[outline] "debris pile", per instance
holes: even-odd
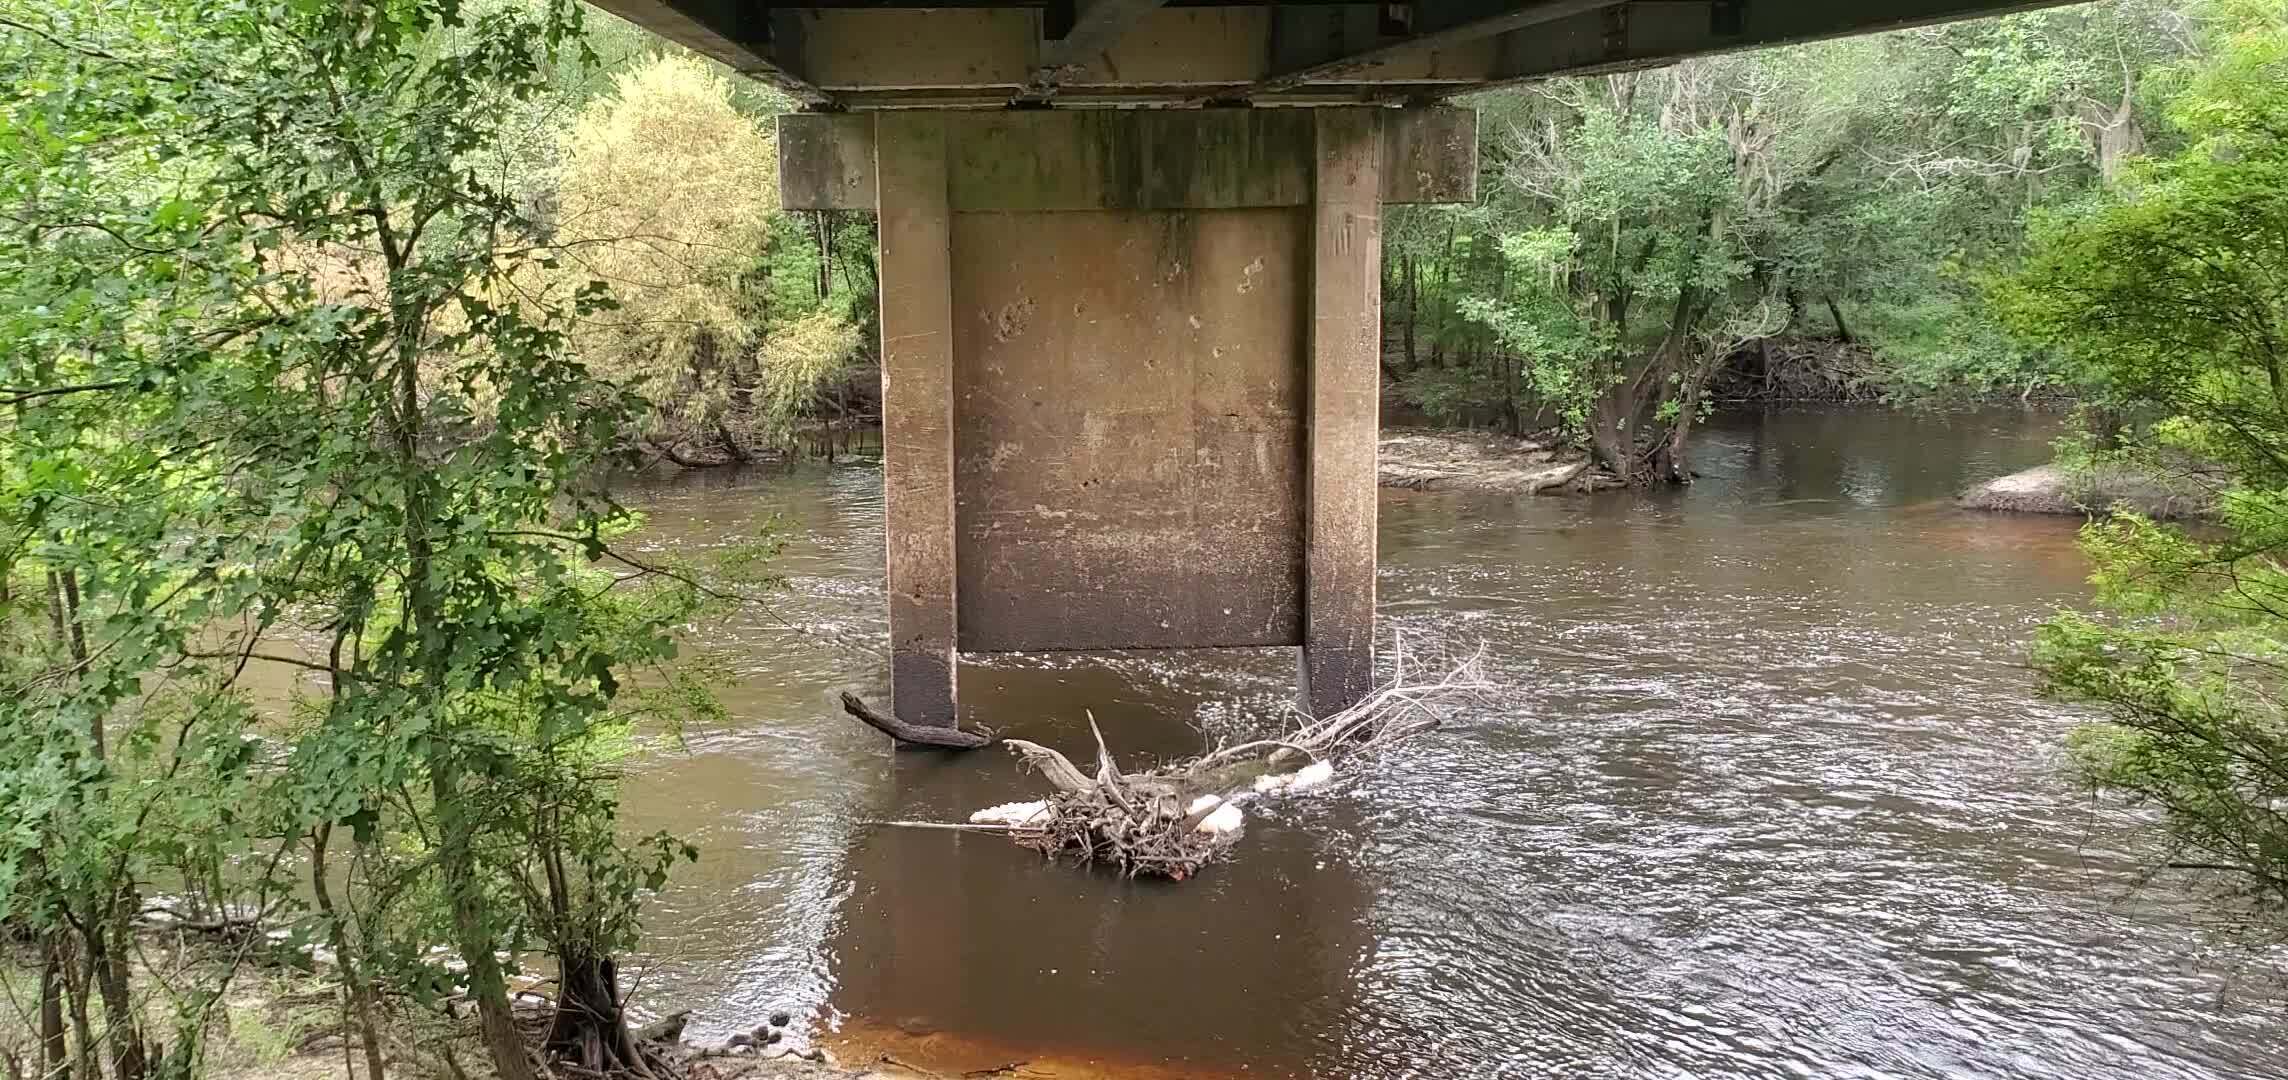
[[[964,828],[1002,831],[1020,845],[1083,864],[1108,863],[1129,876],[1148,875],[1183,881],[1217,858],[1241,835],[1246,801],[1328,786],[1347,769],[1355,772],[1361,758],[1437,728],[1459,707],[1493,688],[1482,673],[1482,653],[1453,664],[1433,681],[1417,681],[1402,654],[1394,677],[1352,708],[1319,720],[1305,719],[1281,737],[1247,742],[1143,772],[1122,772],[1091,717],[1098,758],[1093,776],[1055,749],[1015,738],[1003,743],[1057,790],[1039,802],[1014,802],[979,811]]]

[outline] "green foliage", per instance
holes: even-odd
[[[1654,474],[1680,451],[1691,413],[1715,394],[1760,393],[1755,350],[1724,354],[1759,337],[1819,338],[1873,353],[1891,397],[1916,400],[2081,389],[2085,371],[2051,345],[2007,332],[1988,305],[1989,282],[2016,269],[2034,221],[2075,219],[2109,200],[2145,152],[2189,145],[2204,124],[2185,89],[2206,82],[2216,110],[2248,109],[2264,76],[2238,47],[2233,63],[2196,62],[2218,30],[2280,17],[2273,0],[2119,0],[1679,65],[1664,72],[1563,80],[1483,97],[1484,206],[1394,212],[1385,247],[1394,372],[1403,394],[1440,420],[1560,425],[1616,469]],[[1564,258],[1552,258],[1540,241],[1554,228],[1574,235]]]
[[[799,418],[811,412],[826,394],[849,380],[861,339],[858,329],[830,311],[821,310],[783,325],[758,347],[757,356],[763,374],[762,413],[782,440]]]
[[[2105,718],[2075,737],[2074,759],[2090,782],[2160,808],[2171,845],[2169,863],[2226,871],[2270,904],[2288,897],[2288,717],[2281,694],[2288,657],[2288,434],[2288,138],[2288,28],[2287,9],[2275,4],[2228,4],[2215,51],[2180,75],[2188,150],[2129,172],[2118,200],[2077,220],[2046,223],[2023,270],[1997,289],[1997,304],[2013,329],[2069,355],[2114,406],[2145,409],[2160,417],[2129,448],[2147,457],[2179,452],[2226,464],[2241,485],[2224,500],[2218,529],[2195,534],[2126,514],[2093,525],[2084,533],[2099,598],[2119,619],[2066,614],[2042,629],[2033,657],[2048,692],[2099,706]]]
[[[2120,401],[2161,404],[2170,412],[2164,436],[2178,448],[2229,465],[2254,486],[2269,488],[2288,484],[2288,428],[2278,423],[2288,411],[2288,310],[2282,300],[2288,257],[2288,142],[2267,131],[2218,133],[2233,142],[2231,155],[2208,146],[2141,172],[2134,197],[2075,221],[2054,223],[2038,236],[2038,249],[2018,276],[1996,290],[1996,303],[2012,327],[2028,338],[2067,351],[2088,374],[2087,382]]]
[[[0,581],[7,583],[0,697],[0,919],[87,963],[104,1018],[82,1080],[190,1074],[223,983],[168,984],[172,1041],[148,1038],[129,977],[130,940],[146,882],[177,879],[215,914],[249,906],[338,954],[343,989],[363,1013],[385,984],[430,1001],[447,979],[428,954],[441,941],[459,952],[499,1075],[531,1075],[495,954],[537,941],[570,967],[631,944],[637,904],[690,849],[668,837],[621,838],[611,766],[633,725],[710,714],[705,666],[679,661],[675,635],[718,596],[692,568],[643,564],[610,545],[632,520],[599,488],[652,403],[589,366],[574,332],[622,308],[605,285],[566,269],[569,239],[529,186],[495,166],[523,158],[512,129],[588,55],[570,0],[466,7],[444,0],[382,5],[110,0],[0,8],[0,69],[18,90],[0,121]],[[258,710],[250,670],[318,679],[286,725]],[[572,1024],[620,1024],[617,994],[573,1002]],[[297,917],[294,856],[308,858],[311,909]]]
[[[1438,251],[1426,251],[1420,234],[1400,237],[1401,259],[1438,258],[1459,270],[1467,284],[1442,302],[1434,332],[1440,344],[1461,346],[1462,362],[1417,363],[1402,384],[1435,412],[1451,414],[1489,400],[1504,406],[1514,427],[1528,414],[1554,421],[1622,476],[1681,478],[1684,435],[1703,409],[1706,379],[1736,341],[1770,318],[1772,297],[1755,273],[1753,242],[1766,229],[1771,195],[1784,170],[1768,118],[1770,87],[1759,68],[1729,60],[1693,62],[1671,70],[1572,82],[1488,109],[1511,138],[1499,148],[1500,186],[1484,210],[1454,217]],[[1440,267],[1440,293],[1453,286],[1448,267]],[[1419,270],[1405,265],[1409,289],[1418,288]]]

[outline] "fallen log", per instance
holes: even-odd
[[[843,691],[840,696],[844,711],[853,717],[892,737],[900,747],[917,746],[950,749],[974,749],[992,744],[996,740],[991,735],[972,732],[955,727],[916,726],[902,721],[892,715],[877,713],[853,692]]]

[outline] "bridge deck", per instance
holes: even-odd
[[[599,6],[788,91],[813,110],[1059,106],[1420,103],[1502,84],[1561,75],[1651,66],[1695,55],[1911,26],[2054,5],[2062,0],[1415,0],[1392,3],[1251,3],[1220,0],[939,0],[923,8],[894,0],[811,0],[793,7],[738,0],[592,0]]]

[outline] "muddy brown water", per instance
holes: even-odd
[[[652,741],[626,792],[636,826],[679,831],[705,852],[655,902],[634,984],[653,1008],[695,1008],[697,1038],[718,1037],[782,1008],[824,1044],[957,1070],[1009,1065],[1113,1075],[1224,1077],[2276,1077],[2288,1074],[2278,977],[2288,953],[2227,932],[2192,885],[2139,878],[2135,815],[2093,799],[2063,775],[2060,744],[2077,714],[2034,697],[2019,661],[2035,624],[2087,595],[2070,521],[1963,513],[1947,501],[1962,486],[2043,460],[2055,421],[2013,413],[1799,412],[1719,419],[1698,443],[1701,482],[1683,493],[1532,499],[1385,491],[1381,515],[1380,627],[1424,648],[1484,646],[1507,693],[1333,794],[1290,800],[1252,822],[1234,860],[1178,887],[1046,865],[995,837],[871,828],[872,818],[951,819],[1040,789],[1000,754],[895,754],[830,704],[839,688],[881,693],[882,517],[879,474],[863,467],[690,475],[638,491],[655,549],[697,552],[777,519],[800,533],[781,564],[791,584],[776,617],[750,613],[711,637],[737,674],[729,723]],[[1205,738],[1257,730],[1292,692],[1289,654],[1216,652],[990,659],[963,667],[961,692],[971,720],[1074,751],[1086,746],[1085,709],[1131,759],[1199,751]]]

